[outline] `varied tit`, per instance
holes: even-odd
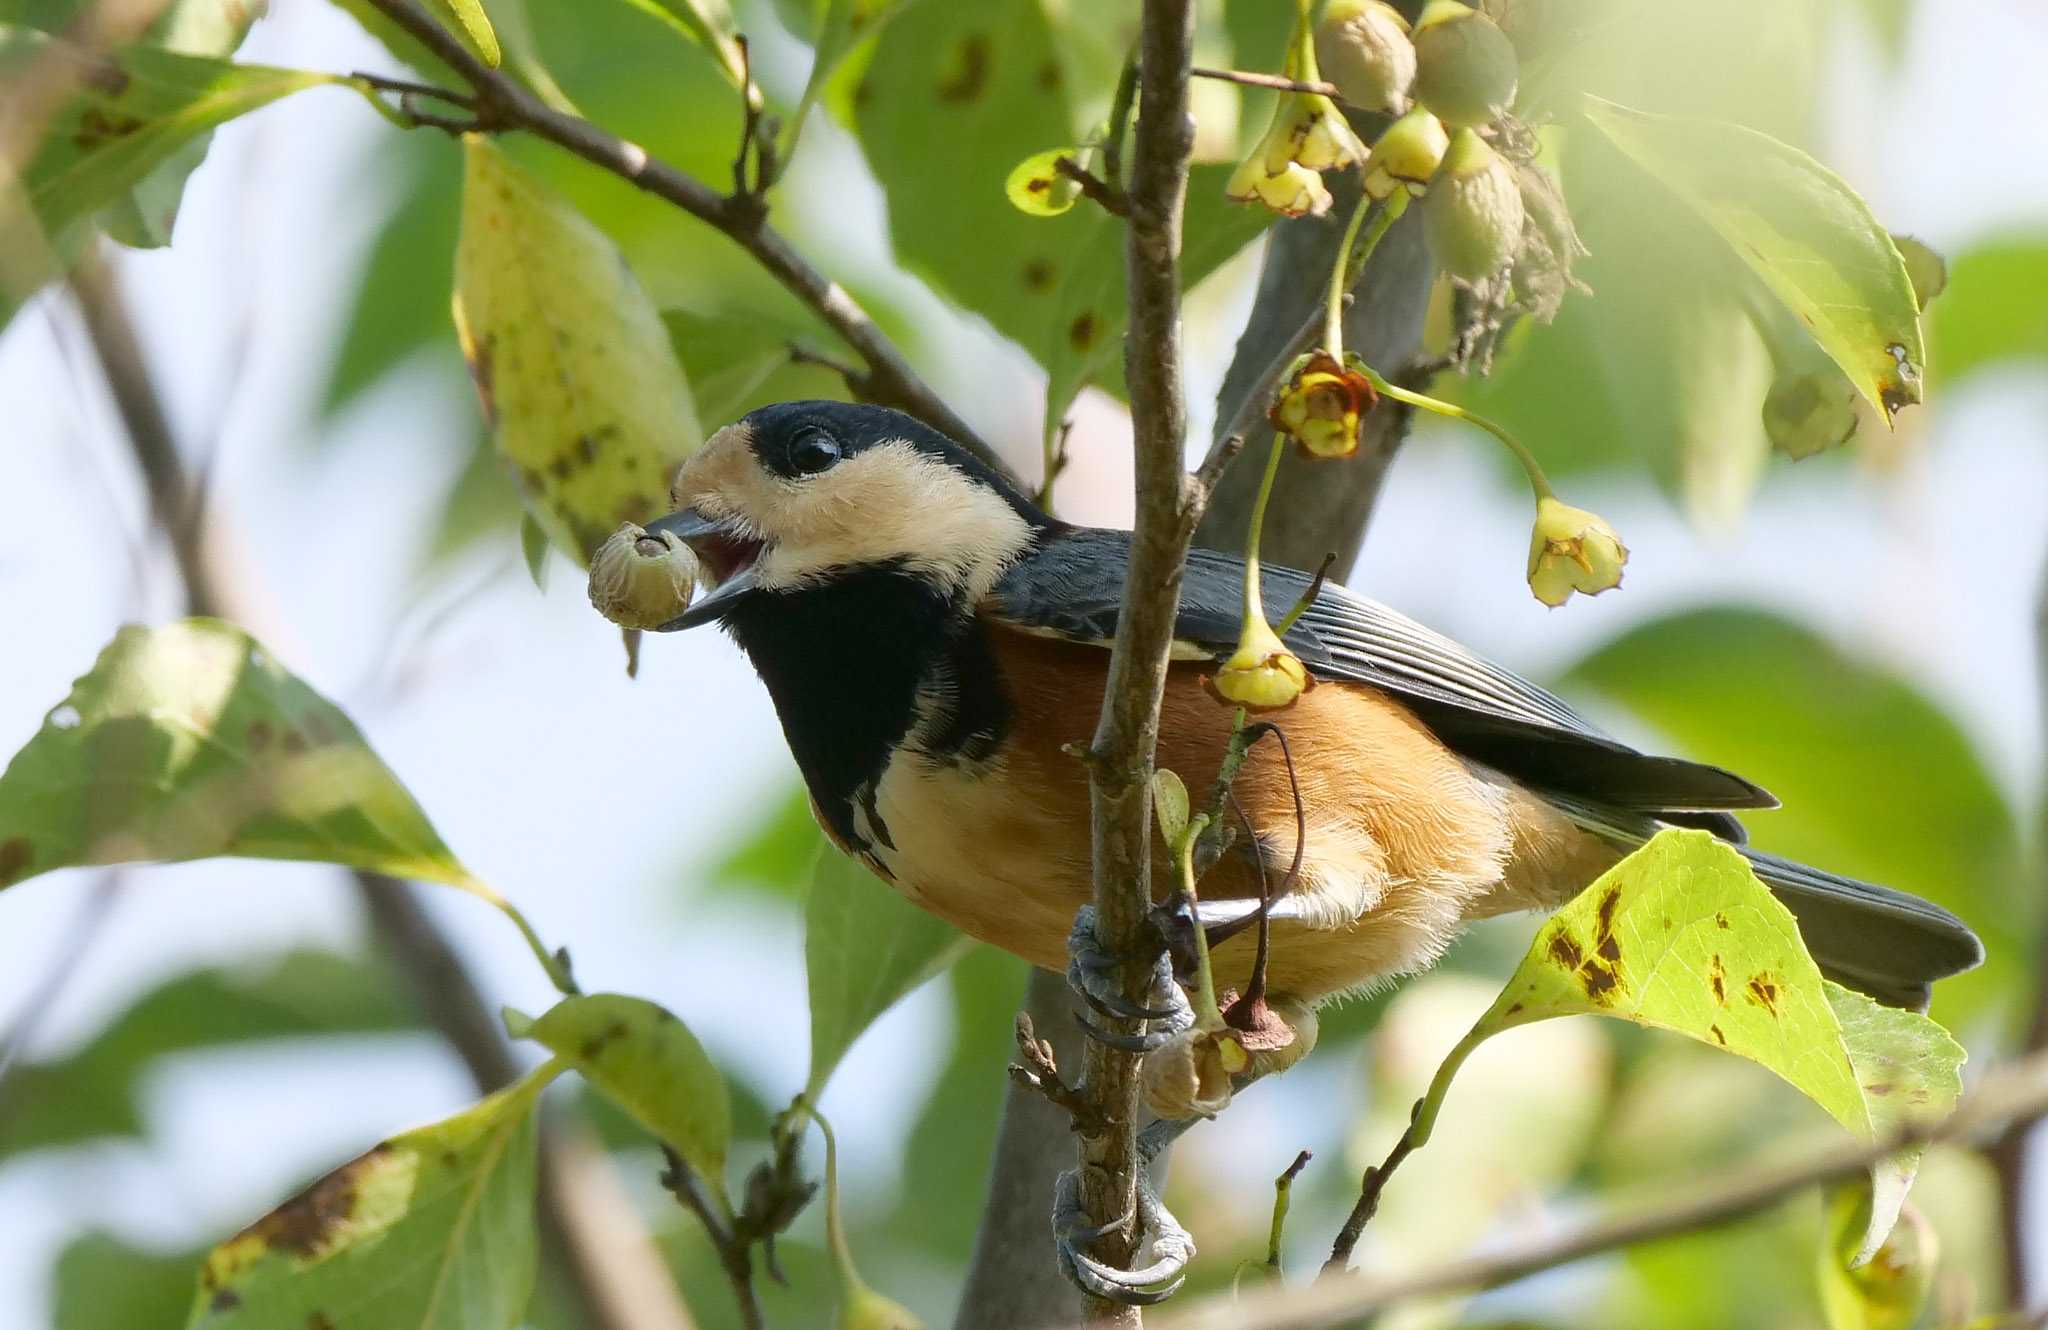
[[[1127,1016],[1099,958],[1069,957],[1077,914],[1092,896],[1089,797],[1085,768],[1067,749],[1094,734],[1128,561],[1129,533],[1067,525],[1046,515],[1004,477],[916,419],[879,407],[814,401],[767,405],[717,433],[676,475],[673,514],[651,525],[693,547],[711,591],[663,630],[719,622],[762,676],[826,834],[898,891],[972,935],[1047,968],[1068,968],[1093,1002]],[[1276,744],[1256,746],[1233,785],[1250,830],[1200,879],[1203,919],[1222,933],[1255,912],[1263,884],[1284,878],[1297,852],[1297,784],[1307,828],[1295,888],[1271,904],[1268,988],[1278,1009],[1312,1033],[1314,1003],[1433,963],[1467,920],[1559,905],[1665,824],[1703,828],[1741,847],[1744,830],[1728,810],[1776,806],[1759,786],[1716,767],[1640,753],[1602,733],[1554,696],[1385,607],[1336,587],[1323,587],[1284,637],[1317,684],[1280,715],[1293,772]],[[1808,948],[1830,976],[1893,1004],[1924,1006],[1931,982],[1977,964],[1982,948],[1965,924],[1929,902],[1742,848],[1799,920]],[[1238,638],[1244,565],[1232,555],[1195,550],[1186,567],[1156,759],[1201,792],[1215,780],[1235,715],[1202,687]],[[1218,989],[1245,986],[1254,939],[1241,930],[1212,949]],[[1312,586],[1305,573],[1263,569],[1264,604],[1290,607]],[[1160,854],[1155,897],[1170,893],[1168,857]]]

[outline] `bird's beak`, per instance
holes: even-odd
[[[721,619],[739,602],[758,591],[756,561],[764,549],[760,542],[743,536],[730,522],[707,518],[692,508],[685,508],[647,524],[649,534],[671,534],[686,543],[698,557],[702,571],[715,585],[708,595],[694,602],[685,613],[658,626],[657,632],[677,631]]]

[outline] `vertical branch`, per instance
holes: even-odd
[[[2036,1177],[2031,1156],[2040,1147],[2030,1121],[2015,1120],[1984,1151],[1994,1170],[2000,1199],[2002,1251],[2007,1307],[2024,1308],[2040,1300],[2043,1280],[2030,1266],[2030,1199]],[[2029,1053],[2048,1048],[2048,919],[2036,921],[2033,1006],[2028,1018],[2022,1052]],[[2044,737],[2048,739],[2048,563],[2043,564],[2036,608],[2036,668]],[[2044,807],[2034,838],[2035,875],[2048,887],[2048,807]]]
[[[97,253],[89,250],[71,277],[72,290],[149,494],[152,514],[169,538],[190,612],[245,620],[228,577],[207,550],[206,518],[114,275]],[[614,1217],[603,1233],[588,1228],[590,1188],[580,1187],[551,1134],[543,1140],[541,1225],[544,1239],[571,1274],[589,1324],[601,1330],[689,1330],[693,1323],[650,1240],[627,1244],[617,1239],[622,1225],[639,1226],[628,1211]],[[390,951],[427,1019],[457,1053],[480,1091],[489,1092],[510,1084],[521,1071],[501,1033],[495,1016],[456,951],[406,884],[358,869],[351,874],[378,940]],[[600,1291],[607,1286],[631,1287],[642,1295],[629,1308]]]
[[[1180,251],[1189,155],[1194,135],[1186,95],[1194,29],[1192,0],[1146,0],[1140,41],[1139,110],[1133,146],[1126,253],[1130,314],[1126,353],[1135,453],[1136,515],[1127,580],[1101,717],[1090,751],[1094,899],[1099,943],[1108,952],[1133,958],[1124,978],[1130,994],[1159,944],[1146,936],[1151,880],[1149,784],[1182,573],[1194,515],[1182,460],[1186,425],[1180,345]],[[1091,1042],[1085,1056],[1085,1092],[1110,1130],[1080,1142],[1081,1196],[1089,1213],[1101,1221],[1134,1213],[1137,1181],[1136,1122],[1139,1102],[1138,1057]],[[1136,1234],[1127,1225],[1107,1233],[1097,1244],[1098,1259],[1128,1267]],[[1087,1316],[1098,1324],[1138,1325],[1136,1311],[1090,1298]]]

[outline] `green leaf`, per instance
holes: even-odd
[[[548,545],[547,533],[529,510],[522,514],[520,522],[520,540],[523,562],[536,589],[544,591],[546,586]]]
[[[1951,386],[1986,368],[2048,357],[2048,306],[2037,295],[2048,288],[2048,232],[2007,233],[1965,251],[1951,261],[1949,285],[1929,311],[1934,372]]]
[[[1159,768],[1153,773],[1152,794],[1156,817],[1162,838],[1169,847],[1177,847],[1187,831],[1190,811],[1189,795],[1184,783],[1176,773],[1166,768]]]
[[[1823,1240],[1815,1267],[1829,1330],[1911,1330],[1918,1322],[1932,1290],[1939,1248],[1933,1227],[1911,1209],[1874,1256],[1858,1260],[1859,1246],[1868,1227],[1873,1202],[1869,1188],[1856,1183],[1831,1189],[1826,1201]]]
[[[735,88],[740,87],[746,77],[746,60],[740,49],[736,25],[727,0],[624,0],[627,4],[649,15],[706,49]]]
[[[786,789],[766,792],[755,802],[753,820],[703,875],[708,886],[719,888],[737,887],[764,890],[793,901],[803,899],[817,863],[821,838],[808,793],[800,782]]]
[[[1932,1013],[1950,1029],[1969,1030],[1988,1017],[2016,1018],[2022,973],[2041,908],[2023,870],[2017,818],[1971,741],[1930,698],[1891,670],[1849,652],[1807,627],[1766,611],[1723,607],[1686,612],[1644,624],[1594,652],[1563,676],[1568,688],[1630,711],[1676,750],[1746,773],[1784,800],[1784,808],[1750,818],[1757,845],[1774,853],[1925,896],[1959,914],[1984,936],[1988,958],[1982,967],[1937,985]]]
[[[197,1049],[334,1034],[388,1033],[416,1029],[419,1019],[399,997],[403,985],[386,964],[322,951],[292,951],[260,966],[204,969],[181,975],[145,993],[109,1021],[84,1047],[64,1057],[15,1064],[0,1091],[0,1161],[21,1152],[111,1137],[139,1138],[144,1134],[143,1097],[145,1076],[165,1056]],[[181,1310],[189,1293],[189,1264],[178,1295]]]
[[[53,1271],[54,1324],[64,1330],[123,1330],[174,1325],[190,1308],[199,1253],[161,1253],[137,1248],[108,1233],[94,1229],[66,1242]]]
[[[566,998],[518,1033],[544,1045],[684,1158],[708,1183],[722,1192],[726,1156],[731,1136],[731,1107],[726,1083],[686,1024],[662,1007],[640,998],[610,994]]]
[[[951,964],[969,946],[969,940],[944,921],[916,907],[855,862],[824,842],[821,834],[806,907],[805,952],[811,1023],[810,1069],[804,1094],[815,1103],[834,1070],[857,1038],[896,1001]]]
[[[456,27],[469,47],[487,65],[495,69],[501,64],[502,56],[499,41],[488,16],[479,0],[431,0],[432,5],[453,19]]]
[[[988,0],[977,4],[924,3],[908,7],[885,28],[853,101],[857,130],[871,167],[888,197],[891,241],[900,262],[1023,348],[1048,370],[1048,417],[1053,426],[1082,387],[1099,376],[1120,383],[1121,335],[1126,319],[1122,223],[1092,204],[1054,217],[1025,216],[1005,198],[1005,179],[1014,164],[1091,127],[1076,123],[1078,108],[1093,90],[1071,88],[1054,26],[1039,0]],[[1229,167],[1196,167],[1189,185],[1183,277],[1192,286],[1264,229],[1270,215],[1229,204],[1222,195]]]
[[[125,627],[0,776],[0,887],[69,865],[185,860],[216,856],[318,861],[478,889],[413,800],[341,711],[283,668],[242,629],[202,617],[155,628]]]
[[[189,1326],[212,1330],[266,1330],[288,1326],[374,1326],[381,1330],[508,1330],[521,1320],[533,1287],[536,1261],[536,1098],[560,1068],[551,1062],[518,1083],[445,1120],[392,1138],[330,1173],[213,1251],[205,1263]]]
[[[1871,1004],[1826,985],[1804,947],[1795,920],[1732,847],[1703,831],[1666,830],[1604,874],[1544,923],[1517,972],[1489,1010],[1448,1055],[1416,1110],[1414,1143],[1426,1142],[1457,1068],[1490,1035],[1531,1022],[1576,1014],[1604,1015],[1681,1033],[1757,1062],[1782,1077],[1855,1134],[1871,1140],[1909,1114],[1939,1117],[1953,1102],[1963,1050],[1923,1016],[1899,1010],[1874,1016]],[[1888,1234],[1910,1177],[1911,1161],[1890,1160],[1878,1167],[1880,1201],[1871,1218],[1866,1250]],[[1838,1004],[1851,1015],[1847,1029],[1837,1014]]]
[[[1915,1012],[1885,1006],[1866,996],[1827,980],[1824,986],[1863,1094],[1873,1136],[1893,1135],[1912,1124],[1945,1117],[1954,1107],[1962,1091],[1960,1071],[1967,1054],[1941,1026]],[[1873,1166],[1866,1210],[1870,1216],[1861,1245],[1850,1246],[1850,1265],[1859,1267],[1872,1260],[1898,1218],[1924,1149],[1912,1148],[1897,1153]]]
[[[174,207],[179,175],[197,162],[191,150],[211,129],[299,89],[344,81],[326,74],[233,63],[142,45],[125,46],[102,55],[33,29],[0,22],[0,85],[24,78],[31,69],[57,93],[33,156],[19,174],[19,188],[29,216],[16,215],[11,197],[0,196],[0,244],[18,259],[21,281],[0,295],[0,300],[20,300],[74,259],[96,215],[126,199],[138,210],[133,224],[143,232],[168,234],[167,198]],[[129,194],[149,181],[138,202]],[[0,304],[0,313],[11,313],[12,305]],[[154,175],[170,165],[169,176]]]
[[[134,247],[159,247],[168,244],[187,178],[205,157],[212,135],[202,132],[104,209],[97,220],[111,238]],[[261,10],[243,0],[172,0],[138,39],[136,43],[185,55],[225,58],[237,49]],[[81,0],[0,0],[0,23],[17,23],[61,36],[91,8]]]
[[[449,312],[447,296],[454,279],[454,240],[459,227],[461,186],[455,146],[442,135],[403,134],[380,143],[370,165],[379,182],[395,185],[396,203],[382,223],[351,286],[350,305],[338,339],[321,407],[324,416],[341,412],[398,367],[429,350],[444,361],[448,370],[460,375],[458,355],[447,339]]]
[[[1904,261],[1864,201],[1832,172],[1801,151],[1749,128],[1727,122],[1652,115],[1589,96],[1585,114],[1616,146],[1695,209],[1802,323],[1872,404],[1890,413],[1921,399],[1924,353],[1915,297]]]
[[[667,480],[676,464],[703,441],[692,397],[659,315],[608,236],[482,136],[469,136],[454,308],[457,332],[500,452],[520,476],[530,513],[554,544],[582,565],[621,522],[650,520],[667,507]]]
[[[858,43],[873,37],[906,0],[826,0],[821,4],[813,46],[812,67],[798,105],[778,150],[785,165],[793,154],[804,124],[816,104],[824,98],[836,75]]]

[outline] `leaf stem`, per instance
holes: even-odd
[[[1484,416],[1453,403],[1394,384],[1368,365],[1355,360],[1351,363],[1364,375],[1378,393],[1394,400],[1478,427],[1491,434],[1504,445],[1520,464],[1537,499],[1555,496],[1545,473],[1530,450],[1504,427]]]
[[[550,950],[520,909],[495,889],[480,879],[466,874],[453,880],[452,884],[494,906],[514,924],[556,989],[564,995],[575,996],[581,993],[573,977],[566,949]]]
[[[1262,599],[1259,554],[1262,528],[1287,436],[1276,432],[1273,437],[1266,466],[1252,511],[1245,551],[1244,600],[1242,632],[1251,632],[1256,627],[1266,627]]]
[[[1332,357],[1342,360],[1342,318],[1345,296],[1357,281],[1387,230],[1406,211],[1408,196],[1406,189],[1397,189],[1379,208],[1372,225],[1359,241],[1361,225],[1376,203],[1371,196],[1363,193],[1349,220],[1333,266],[1326,306],[1324,345]]]

